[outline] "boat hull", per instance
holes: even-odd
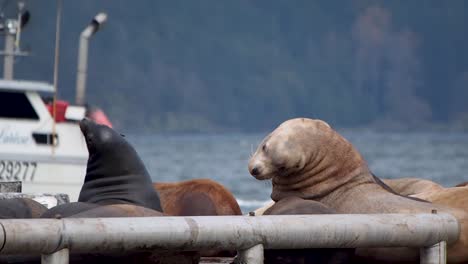
[[[77,201],[81,187],[83,184],[86,172],[86,161],[70,163],[71,162],[60,162],[60,160],[50,161],[22,160],[18,160],[0,159],[0,181],[22,181],[22,193],[64,193],[69,195],[70,201]]]

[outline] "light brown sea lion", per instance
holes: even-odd
[[[419,193],[426,192],[430,192],[442,190],[444,189],[444,187],[432,181],[423,179],[415,178],[400,178],[396,179],[382,179],[383,182],[396,192],[401,195],[407,196],[412,195]]]
[[[443,205],[454,208],[458,208],[468,212],[468,188],[464,187],[454,187],[450,188],[445,188],[441,190],[433,191],[427,191],[411,195],[411,197],[415,197],[429,201],[435,204]]]
[[[242,215],[241,210],[235,198],[231,192],[221,184],[209,179],[195,179],[186,181],[174,182],[157,182],[152,184],[159,195],[163,212],[168,215],[181,216],[191,216]]]
[[[464,187],[457,187],[445,188],[438,184],[428,180],[415,178],[404,178],[400,179],[385,179],[384,182],[395,191],[399,194],[426,200],[436,204],[444,205],[449,207],[462,209],[468,212],[468,188]]]
[[[334,209],[339,213],[430,213],[434,208],[440,212],[449,212],[457,218],[461,226],[461,235],[457,241],[448,246],[448,262],[453,263],[460,263],[468,261],[468,214],[463,211],[438,205],[412,200],[395,194],[377,182],[360,153],[344,138],[323,121],[303,118],[298,118],[284,122],[264,139],[250,160],[248,167],[251,174],[259,180],[272,179],[272,200],[277,201],[289,196],[293,196],[318,201]],[[409,261],[418,262],[419,250],[406,248],[386,248],[376,249],[357,249],[357,255],[382,263],[387,262],[392,263]]]

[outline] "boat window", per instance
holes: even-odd
[[[0,91],[0,118],[10,118],[25,119],[29,119],[38,120],[39,118],[33,107],[27,97],[25,93],[10,92]]]

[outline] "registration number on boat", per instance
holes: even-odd
[[[33,181],[37,167],[37,162],[19,161],[0,161],[0,181]]]

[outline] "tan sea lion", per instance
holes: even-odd
[[[435,204],[445,205],[449,207],[462,209],[468,212],[468,188],[464,187],[457,187],[445,188],[438,184],[428,180],[415,178],[404,178],[400,179],[387,179],[383,180],[386,184],[396,192],[402,195],[418,198],[429,201]]]
[[[325,121],[303,118],[298,118],[284,122],[264,139],[250,160],[248,166],[250,173],[259,180],[272,179],[272,200],[277,201],[289,196],[293,196],[317,201],[342,213],[430,213],[434,208],[439,212],[449,212],[457,218],[461,226],[461,233],[459,239],[448,247],[448,263],[462,263],[468,261],[468,214],[461,210],[409,199],[392,193],[390,189],[384,185],[377,182],[378,178],[374,177],[370,171],[365,160],[353,145],[335,131]],[[364,258],[383,263],[393,263],[410,261],[415,263],[419,262],[419,250],[406,248],[357,249],[357,254]]]
[[[416,178],[399,178],[397,179],[382,179],[383,182],[396,192],[401,195],[407,196],[412,195],[419,193],[436,191],[445,189],[444,187],[436,183],[429,180],[422,179]]]

